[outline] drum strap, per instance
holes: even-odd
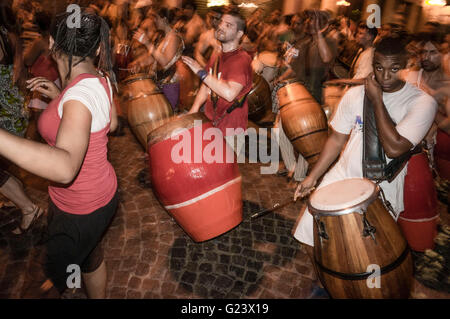
[[[367,178],[376,182],[387,180],[389,182],[391,182],[403,168],[411,157],[412,155],[422,152],[421,144],[417,145],[414,149],[407,152],[394,159],[387,164],[384,150],[378,137],[374,109],[366,94],[364,97],[363,124],[363,154],[362,161],[363,177]]]

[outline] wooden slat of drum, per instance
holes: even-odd
[[[167,100],[162,93],[154,95],[144,98],[136,99],[128,102],[128,120],[132,129],[142,146],[147,150],[147,136],[157,125],[162,119],[170,117],[173,115],[171,107]]]

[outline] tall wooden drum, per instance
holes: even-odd
[[[320,277],[325,287],[333,298],[408,298],[413,276],[413,267],[411,255],[407,243],[395,221],[387,211],[379,197],[379,188],[369,180],[356,178],[336,182],[323,187],[314,192],[309,199],[308,206],[314,219],[314,255]]]
[[[230,230],[242,222],[242,206],[241,177],[236,159],[233,150],[229,147],[218,129],[213,127],[211,122],[201,113],[195,113],[172,118],[169,122],[152,131],[148,136],[148,151],[152,185],[156,196],[168,212],[191,238],[196,242],[200,242],[214,238]]]
[[[340,85],[326,85],[323,89],[323,108],[326,115],[328,121],[331,121],[336,111],[342,97],[345,92],[344,93],[344,89],[345,88]]]
[[[135,74],[125,79],[123,83],[122,92],[122,98],[127,110],[128,121],[133,132],[145,150],[147,146],[147,135],[154,129],[161,124],[161,120],[171,117],[173,115],[173,111],[169,103],[166,98],[151,79],[149,75],[143,74]]]
[[[253,121],[257,122],[264,118],[267,112],[271,111],[272,105],[271,92],[270,87],[266,80],[261,76],[253,72],[253,79],[252,88],[247,97],[249,109],[248,114],[248,118]]]
[[[327,119],[324,111],[321,106],[317,103],[304,86],[299,83],[294,82],[286,85],[278,90],[277,94],[279,101],[279,106],[283,128],[287,137],[288,137],[296,151],[302,154],[311,166],[317,161],[328,136],[328,130]]]

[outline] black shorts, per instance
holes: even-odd
[[[118,196],[117,191],[111,201],[106,205],[87,215],[80,215],[70,214],[63,211],[56,207],[54,203],[50,200],[48,214],[48,239],[46,240],[47,258],[45,268],[46,276],[51,279],[55,287],[62,293],[67,287],[67,279],[74,271],[66,268],[70,265],[78,265],[82,273],[89,273],[94,271],[99,267],[103,260],[103,251],[101,245],[101,241],[103,236],[115,215],[118,203]]]

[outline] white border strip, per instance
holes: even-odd
[[[226,188],[231,185],[241,181],[241,176],[238,177],[218,187],[207,192],[187,201],[177,204],[172,205],[164,206],[167,210],[175,209],[187,206],[199,201],[212,195]]]
[[[417,219],[413,219],[405,218],[401,216],[400,215],[398,219],[401,219],[405,221],[412,222],[424,222],[431,221],[438,218],[440,215],[438,214],[433,217],[429,218]]]

